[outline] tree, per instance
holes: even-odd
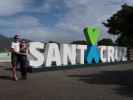
[[[126,46],[130,47],[133,46],[133,6],[130,6],[126,4],[124,4],[119,11],[114,14],[113,15],[113,16],[106,20],[108,21],[103,23],[108,29],[108,32],[109,34],[118,35],[118,39],[116,41],[117,44],[122,46]]]
[[[83,40],[79,40],[71,42],[71,44],[78,44],[83,45],[87,45],[87,42]]]
[[[98,40],[98,45],[102,45],[111,46],[115,45],[111,39],[103,38],[105,39],[103,39],[99,41]]]

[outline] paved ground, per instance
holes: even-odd
[[[81,68],[69,70],[55,71],[51,71],[36,73],[29,74],[29,79],[25,81],[24,80],[12,81],[10,77],[11,71],[6,69],[10,66],[7,64],[0,63],[0,100],[133,100],[133,63],[127,64],[112,65],[106,66],[99,66],[95,67]],[[19,72],[18,75],[19,77]]]

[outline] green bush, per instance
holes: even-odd
[[[0,51],[0,53],[5,52],[7,51],[3,48],[1,48]]]

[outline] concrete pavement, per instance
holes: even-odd
[[[37,73],[33,73],[28,75],[28,80],[24,80],[12,81],[10,77],[11,73],[11,71],[6,69],[10,67],[10,64],[4,63],[0,63],[0,100],[133,100],[133,63],[125,64],[119,64],[115,65],[91,67],[74,69],[68,70],[48,71]],[[18,76],[20,77],[19,73],[18,71]]]

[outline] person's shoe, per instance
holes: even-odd
[[[16,81],[19,79],[17,77],[13,77],[13,80]]]

